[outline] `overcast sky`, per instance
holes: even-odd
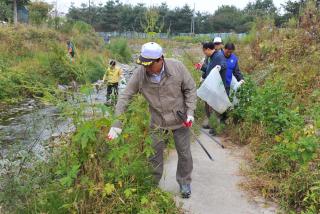
[[[159,5],[162,2],[166,2],[170,8],[181,7],[185,4],[188,4],[192,8],[195,2],[196,11],[206,12],[213,13],[219,6],[224,5],[233,5],[237,7],[242,9],[246,6],[248,2],[252,1],[254,0],[160,0],[156,1],[152,0],[120,0],[121,2],[126,3],[136,4],[139,3],[144,3],[149,6],[155,5]],[[83,2],[84,3],[88,4],[89,0],[46,0],[47,2],[52,3],[56,1],[58,1],[58,6],[59,12],[67,12],[71,4],[71,2],[74,2],[76,6],[80,6]],[[274,4],[278,7],[280,7],[282,3],[283,4],[288,0],[274,0]],[[103,4],[108,1],[106,0],[90,0],[96,4],[103,3]]]

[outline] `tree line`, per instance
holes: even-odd
[[[93,25],[96,30],[108,32],[113,31],[120,31],[118,32],[131,31],[144,32],[152,30],[158,33],[189,33],[191,30],[191,23],[194,19],[194,33],[229,32],[241,33],[249,31],[256,18],[266,17],[274,19],[277,26],[281,26],[291,18],[299,15],[300,8],[305,4],[305,0],[294,1],[288,0],[282,7],[285,13],[280,15],[280,9],[275,6],[272,0],[258,0],[248,3],[244,9],[239,9],[234,6],[222,6],[215,10],[214,5],[207,5],[216,11],[212,14],[204,12],[195,12],[188,4],[171,10],[165,2],[158,6],[148,7],[143,4],[134,5],[121,3],[119,0],[110,0],[103,4],[96,5],[94,4],[89,5],[83,4],[79,7],[71,6],[67,15],[67,17],[73,20],[80,20]]]
[[[216,11],[213,13],[195,11],[187,5],[170,9],[165,2],[158,6],[148,7],[142,3],[134,5],[122,3],[118,0],[109,0],[104,4],[83,4],[79,7],[76,7],[72,4],[66,16],[68,20],[83,21],[90,24],[98,31],[110,32],[113,31],[123,32],[127,31],[163,33],[173,34],[178,33],[191,33],[192,21],[194,24],[194,33],[231,32],[239,33],[248,32],[257,18],[270,18],[274,20],[276,26],[283,26],[289,19],[298,17],[301,9],[306,4],[307,0],[289,0],[281,6],[284,13],[280,13],[280,9],[275,6],[272,0],[257,0],[253,2],[249,2],[244,9],[239,9],[234,6],[222,6],[216,9],[213,5],[207,5]],[[0,21],[7,21],[16,23],[16,12],[18,6],[27,5],[29,10],[29,23],[34,24],[39,24],[48,21],[50,12],[54,11],[54,6],[39,0],[34,2],[27,0],[0,0]]]

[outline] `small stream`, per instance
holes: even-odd
[[[60,118],[58,109],[53,106],[45,106],[35,100],[26,100],[26,101],[12,108],[0,116],[0,155],[2,159],[11,154],[12,153],[16,153],[22,150],[28,150],[28,147],[35,142],[34,149],[34,154],[42,156],[43,148],[41,147],[41,143],[50,139],[56,133],[60,133],[67,130],[70,123],[70,121]]]
[[[18,105],[0,111],[0,176],[6,172],[7,165],[21,158],[26,155],[34,155],[39,160],[46,160],[50,154],[49,143],[52,140],[66,134],[76,131],[71,119],[62,118],[59,110],[56,106],[45,105],[38,101],[33,99],[28,99]],[[91,101],[95,103],[105,103],[106,87],[104,87],[100,90],[95,92],[89,97],[84,97],[84,101],[88,102]],[[124,72],[125,79],[128,81],[135,67],[131,65],[120,65]]]

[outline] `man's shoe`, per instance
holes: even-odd
[[[182,198],[190,198],[191,196],[191,185],[189,184],[183,184],[185,185],[180,185],[180,191]]]
[[[214,129],[210,129],[209,132],[209,134],[213,135],[211,136],[216,136],[216,133]]]

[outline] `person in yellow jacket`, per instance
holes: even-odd
[[[106,98],[108,103],[110,99],[112,92],[117,96],[118,94],[118,86],[122,76],[122,69],[116,66],[116,62],[113,60],[111,60],[110,65],[107,69],[105,74],[103,78],[103,82],[107,82],[107,91]]]

